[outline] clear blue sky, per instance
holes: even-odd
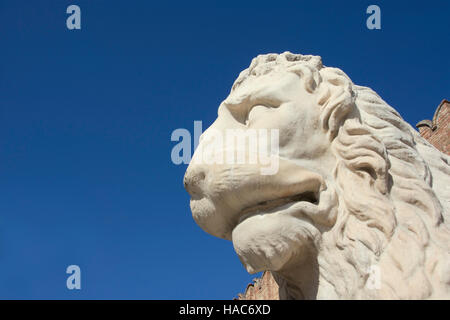
[[[255,277],[247,274],[234,252],[231,243],[206,234],[193,222],[182,180],[186,166],[171,163],[170,152],[175,143],[169,140],[175,128],[193,129],[193,120],[202,120],[205,128],[215,120],[219,103],[226,97],[235,78],[260,53],[291,51],[297,53],[321,55],[325,65],[342,68],[355,83],[372,87],[411,124],[431,117],[442,98],[450,98],[450,4],[449,0],[409,1],[203,1],[169,1],[44,0],[36,1],[0,0],[0,298],[113,299],[231,299]],[[78,264],[82,272],[82,290],[69,291],[66,287],[66,266]],[[369,31],[366,27],[366,7],[376,3],[381,7],[382,30]],[[80,5],[82,30],[70,31],[66,28],[66,7],[71,4]]]

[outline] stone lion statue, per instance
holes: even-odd
[[[324,66],[319,56],[286,53],[259,55],[237,78],[228,97],[220,104],[216,121],[203,133],[184,178],[185,187],[191,196],[190,204],[193,217],[200,227],[212,235],[232,241],[236,252],[249,273],[271,270],[280,288],[280,299],[450,299],[450,158],[433,147],[391,107],[371,89],[353,84],[349,77],[340,69]],[[260,164],[197,161],[203,151],[218,141],[207,137],[212,133],[238,129],[244,136],[248,130],[277,129],[279,134],[276,156],[279,162],[277,173],[263,176],[257,169]],[[216,150],[234,149],[228,144],[221,143]]]

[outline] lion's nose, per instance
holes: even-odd
[[[197,165],[190,165],[187,170],[184,177],[184,186],[185,188],[191,196],[202,196],[203,194],[204,181],[206,176],[205,170],[201,166]]]

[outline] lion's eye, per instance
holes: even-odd
[[[264,105],[256,105],[252,107],[249,112],[246,120],[246,124],[248,124],[253,121],[254,121],[259,118],[263,117],[269,113],[271,108]]]

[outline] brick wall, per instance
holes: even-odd
[[[440,104],[436,110],[432,120],[424,120],[419,122],[416,126],[422,136],[426,139],[434,146],[441,151],[450,156],[450,101],[444,99]]]
[[[238,294],[237,300],[279,300],[279,289],[278,285],[269,271],[265,271],[261,278],[254,279],[252,283],[247,285],[246,291],[242,294]]]

